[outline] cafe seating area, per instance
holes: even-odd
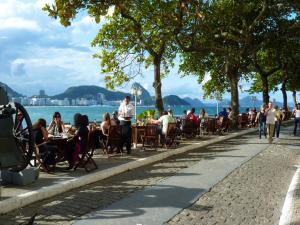
[[[130,125],[132,133],[131,137],[133,153],[139,152],[142,154],[147,154],[144,152],[150,152],[167,151],[192,142],[194,140],[200,141],[203,139],[212,138],[216,135],[224,135],[230,132],[232,124],[228,118],[220,117],[208,117],[202,120],[196,125],[188,120],[181,120],[177,118],[176,122],[169,123],[167,131],[164,135],[159,133],[160,125],[149,122],[144,124],[138,123]],[[108,134],[104,135],[101,129],[100,123],[95,122],[89,124],[89,131],[87,140],[85,146],[82,146],[78,153],[78,157],[72,171],[83,168],[87,172],[97,169],[99,164],[94,160],[95,156],[110,159],[108,158],[115,157],[121,158],[125,155],[123,151],[122,125],[114,125],[109,127]],[[58,135],[53,135],[49,134],[47,141],[36,146],[31,165],[36,166],[47,173],[53,172],[45,163],[54,151],[55,153],[55,166],[66,161],[65,155],[66,147],[69,141],[73,138],[74,134],[68,132],[64,132]],[[244,129],[257,126],[254,119],[253,121],[254,116],[250,116],[246,114],[240,114],[237,119],[238,129]],[[71,124],[66,124],[66,131],[71,128]],[[44,146],[44,151],[40,153],[41,146]]]

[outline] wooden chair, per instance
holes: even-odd
[[[176,128],[176,123],[169,123],[168,126],[167,132],[164,139],[166,148],[168,149],[172,148],[176,148],[179,143],[178,142],[176,138],[177,137]]]
[[[220,119],[216,120],[216,131],[219,135],[223,135],[223,134],[226,130],[228,133],[228,118],[223,117],[219,117],[219,118]]]
[[[248,115],[244,113],[242,115],[238,116],[238,127],[241,128],[245,128],[247,126],[248,122]]]
[[[214,134],[216,131],[216,119],[214,118],[209,118],[207,121],[207,133],[210,134],[210,133]]]
[[[79,157],[79,161],[77,165],[74,167],[74,171],[78,168],[83,168],[87,171],[85,172],[89,172],[98,168],[98,167],[93,158],[95,149],[95,134],[94,130],[90,130],[88,136],[88,138],[86,142],[86,146],[82,149],[81,148],[81,153]],[[92,165],[92,168],[88,168],[90,167],[87,165]]]
[[[33,156],[33,165],[30,163],[31,166],[33,166],[37,167],[47,173],[50,173],[50,171],[46,164],[45,165],[45,161],[48,157],[49,153],[47,143],[49,142],[44,142],[40,144],[35,144]],[[40,149],[41,147],[45,148],[45,151],[42,153],[40,153]]]
[[[191,120],[186,119],[183,124],[182,130],[182,134],[186,137],[195,137],[197,133],[197,128],[196,128]]]
[[[157,151],[158,143],[158,126],[155,124],[147,124],[146,127],[145,132],[146,133],[141,135],[142,141],[142,148],[145,149],[144,145],[146,140],[147,143],[151,143],[151,144]]]
[[[103,152],[107,154],[109,157],[109,152],[113,152],[116,149],[119,153],[123,154],[123,148],[122,150],[123,145],[122,134],[122,127],[121,125],[117,125],[115,126],[110,126],[108,133],[107,139],[103,141]]]

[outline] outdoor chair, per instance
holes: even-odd
[[[207,133],[210,134],[210,133],[213,134],[216,132],[216,119],[214,118],[209,118],[207,121]]]
[[[110,126],[108,133],[107,139],[103,141],[103,152],[107,154],[107,156],[115,150],[122,155],[123,153],[122,144],[123,146],[122,133],[122,127],[121,125],[118,125],[114,126]]]
[[[197,128],[192,121],[185,119],[185,120],[182,127],[182,134],[186,137],[195,137],[197,134]]]
[[[206,132],[208,134],[207,130],[208,122],[209,119],[208,118],[206,119],[201,119],[205,121],[201,121],[199,127],[199,132],[200,136],[203,136]]]
[[[223,135],[223,134],[226,130],[228,133],[228,119],[224,117],[219,117],[218,121],[217,119],[216,122],[216,131],[219,135]]]
[[[142,148],[145,149],[145,142],[150,143],[157,151],[158,143],[158,126],[155,124],[147,124],[146,127],[145,132],[146,133],[141,135],[142,143]]]
[[[81,152],[79,156],[79,161],[75,167],[74,166],[74,171],[78,168],[83,168],[87,171],[85,172],[89,172],[98,168],[98,167],[93,158],[95,149],[95,132],[94,130],[90,130],[88,136],[88,140],[86,141],[86,145],[85,147],[81,149]],[[89,168],[89,165],[93,166],[91,167],[93,168]]]
[[[40,169],[47,173],[50,173],[50,171],[46,164],[45,163],[46,160],[49,156],[49,152],[47,144],[49,142],[44,142],[42,143],[37,145],[36,143],[35,145],[34,152],[32,157],[33,163],[33,165],[30,161],[30,166],[38,167]],[[42,146],[45,150],[44,152],[40,152],[40,150],[39,150]]]
[[[248,122],[248,115],[244,113],[242,115],[238,116],[238,127],[241,128],[245,128],[247,126]]]
[[[176,148],[179,143],[176,137],[177,137],[176,124],[177,123],[169,123],[168,126],[167,132],[164,137],[164,144],[167,149],[174,148]]]

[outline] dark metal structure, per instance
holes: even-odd
[[[0,170],[8,169],[12,170],[17,171],[23,170],[29,164],[32,157],[34,147],[34,143],[32,125],[30,118],[26,110],[21,104],[17,103],[10,103],[6,92],[4,88],[0,86]]]

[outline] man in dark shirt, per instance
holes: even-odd
[[[223,107],[223,111],[220,112],[218,116],[220,117],[224,117],[226,120],[228,118],[228,114],[225,107],[224,109]]]

